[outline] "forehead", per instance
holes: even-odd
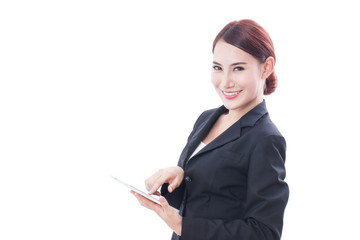
[[[256,64],[258,63],[257,59],[250,54],[244,51],[239,48],[227,43],[223,40],[220,40],[215,46],[213,56],[214,61],[218,62],[222,64],[231,64],[235,62],[245,62],[251,64]]]

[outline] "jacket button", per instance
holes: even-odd
[[[185,181],[189,183],[190,182],[193,180],[188,176],[186,176],[185,179]]]

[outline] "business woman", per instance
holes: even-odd
[[[270,118],[263,97],[274,92],[277,85],[277,79],[274,72],[275,56],[273,44],[268,34],[262,27],[252,20],[233,21],[225,26],[216,37],[213,44],[213,65],[211,80],[223,104],[221,107],[203,112],[197,120],[181,155],[177,166],[160,170],[145,181],[146,187],[150,194],[161,194],[160,200],[161,205],[152,202],[138,194],[132,192],[142,205],[156,212],[174,232],[172,239],[195,240],[235,239],[242,240],[271,240],[280,239],[283,225],[283,215],[288,200],[289,190],[285,180],[285,159],[286,145],[285,140]],[[170,205],[179,209],[178,213]],[[161,192],[157,191],[161,186]]]

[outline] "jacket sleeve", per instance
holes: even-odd
[[[285,158],[286,145],[284,137],[275,135],[277,136],[269,136],[264,138],[258,142],[249,156],[248,185],[246,205],[246,211],[244,215],[235,220],[213,219],[195,218],[183,217],[181,240],[201,240],[205,239],[210,240],[220,239],[235,240],[276,240],[280,239],[282,230],[284,209],[287,203],[289,192],[288,186],[285,182],[285,168],[284,164]]]
[[[179,209],[182,201],[185,187],[185,185],[184,180],[179,187],[174,190],[171,194],[168,192],[168,188],[169,184],[167,183],[163,184],[161,188],[161,195],[165,197],[169,204],[171,206],[177,209]]]

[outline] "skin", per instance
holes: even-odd
[[[161,205],[155,203],[149,200],[141,195],[131,191],[131,192],[138,200],[141,205],[147,208],[152,210],[157,213],[159,217],[163,219],[167,224],[177,235],[181,236],[182,216],[178,212],[171,208],[167,201],[164,197],[160,197],[159,200],[161,203]],[[160,195],[160,193],[156,190],[165,183],[169,183],[168,191],[171,192],[178,187],[181,183],[184,177],[184,172],[182,168],[176,166],[159,170],[149,178],[145,181],[145,185],[150,194]]]
[[[256,58],[242,50],[221,40],[215,46],[213,58],[213,68],[211,77],[211,81],[222,101],[224,105],[230,112],[219,117],[219,118],[203,141],[206,144],[212,141],[229,127],[243,116],[250,110],[262,102],[266,78],[273,72],[275,61],[273,57],[268,57],[264,63],[259,62]],[[182,168],[176,166],[163,169],[158,171],[145,181],[146,188],[150,194],[161,195],[157,190],[165,183],[169,183],[168,191],[171,192],[177,188],[183,180],[184,176],[184,172]],[[182,216],[168,205],[168,203],[164,197],[160,197],[161,205],[157,204],[138,194],[132,191],[132,194],[137,198],[141,205],[152,210],[158,214],[177,235],[181,236],[182,222]]]
[[[274,58],[270,57],[263,63],[260,63],[256,58],[244,51],[234,46],[229,44],[222,40],[221,40],[215,45],[214,54],[213,69],[211,79],[216,91],[219,95],[224,105],[229,111],[229,116],[238,120],[250,110],[263,101],[265,82],[267,77],[273,72],[274,66]],[[227,99],[224,94],[224,92],[235,92],[237,91],[241,91],[237,97],[233,99]]]
[[[266,78],[273,72],[275,61],[273,57],[268,57],[264,63],[259,62],[256,58],[244,51],[222,40],[220,40],[216,45],[214,49],[213,62],[213,68],[211,76],[211,81],[216,91],[220,97],[224,105],[229,110],[228,114],[221,115],[219,118],[203,141],[206,144],[208,144],[253,108],[263,101]]]

